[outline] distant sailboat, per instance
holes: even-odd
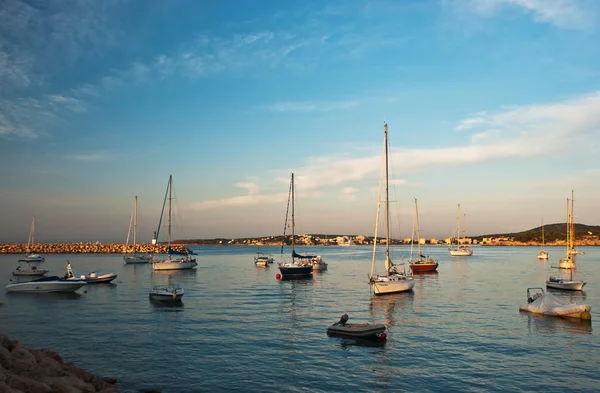
[[[295,213],[294,209],[295,201],[294,175],[293,172],[291,176],[290,189],[288,199],[288,207],[291,200],[291,216],[292,238],[291,240],[292,262],[280,262],[278,265],[280,272],[283,278],[298,277],[310,277],[313,271],[313,259],[317,258],[320,262],[322,257],[315,255],[300,255],[295,252]],[[286,220],[285,227],[287,227],[287,212],[286,215]],[[282,244],[281,252],[283,256],[283,242]],[[283,239],[285,239],[285,230],[284,235]]]
[[[26,257],[25,255],[24,261],[31,262],[44,262],[45,258],[41,255],[32,252],[35,242],[34,236],[35,232],[35,216],[33,216],[32,219],[28,241],[26,252]]]
[[[456,232],[457,246],[454,248],[449,247],[449,252],[451,256],[470,256],[474,253],[471,248],[465,245],[466,237],[466,214],[465,217],[465,232],[462,240],[461,241],[460,226],[460,204],[458,204],[457,219],[457,230]]]
[[[438,261],[431,258],[429,258],[422,254],[421,249],[419,224],[417,199],[415,197],[415,219],[413,225],[413,234],[411,244],[411,255],[409,263],[411,268],[414,273],[423,272],[435,272],[438,266]],[[417,258],[413,259],[412,254],[415,234],[416,234],[417,246]]]
[[[130,264],[149,263],[151,260],[151,256],[137,253],[137,242],[136,238],[137,232],[137,196],[135,196],[134,201],[134,206],[132,214],[130,221],[130,224],[126,241],[125,252],[128,252],[129,240],[132,229],[132,223],[133,225],[133,254],[128,254],[123,256],[125,264]]]
[[[401,292],[412,291],[414,285],[414,281],[411,268],[406,263],[400,264],[395,264],[391,261],[390,254],[390,227],[388,165],[388,135],[387,124],[384,122],[384,133],[383,162],[382,164],[385,168],[385,262],[385,273],[382,275],[375,274],[375,262],[377,250],[377,237],[379,221],[381,198],[382,179],[383,173],[380,177],[379,189],[377,205],[377,213],[375,227],[374,246],[372,258],[371,274],[369,276],[369,284],[372,288],[375,295],[381,295]]]
[[[543,218],[542,221],[542,247],[538,254],[537,253],[537,258],[540,260],[546,260],[549,258],[549,254],[545,249],[544,244],[545,246],[544,233],[544,227]]]
[[[564,269],[571,269],[575,267],[572,250],[573,234],[573,229],[572,222],[573,218],[569,211],[570,207],[570,201],[567,197],[566,211],[566,215],[567,219],[566,224],[567,230],[565,256],[566,257],[559,260],[559,268]]]
[[[159,235],[166,202],[168,198],[168,236],[167,245],[168,255],[166,259],[162,260],[152,260],[152,266],[153,270],[178,270],[191,269],[197,266],[196,258],[190,257],[189,253],[176,251],[171,248],[171,234],[172,200],[172,194],[173,186],[172,175],[170,175],[167,189],[164,200],[155,241],[158,241],[158,237]]]

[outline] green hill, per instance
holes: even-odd
[[[498,238],[502,237],[513,238],[515,241],[524,242],[534,241],[541,242],[542,238],[542,226],[538,227],[521,232],[515,233],[493,234],[474,236],[472,238],[480,241],[484,238]],[[545,242],[549,243],[557,241],[566,241],[566,232],[567,230],[566,223],[556,223],[554,224],[544,225],[544,234]],[[595,236],[600,237],[600,226],[593,226],[575,223],[574,227],[575,233],[575,239],[580,239],[589,236]]]

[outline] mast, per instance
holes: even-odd
[[[458,204],[457,217],[457,248],[460,248],[460,204]]]
[[[416,220],[417,238],[417,242],[418,246],[417,249],[418,253],[418,257],[419,259],[421,258],[420,243],[420,231],[418,213],[418,207],[417,200],[415,197],[415,214]]]
[[[570,223],[569,204],[569,198],[567,198],[567,205],[566,210],[567,220],[566,224],[567,228],[566,254],[566,258],[569,259],[570,257],[569,247],[570,241]]]
[[[137,222],[137,196],[135,196],[134,203],[134,230],[133,235],[134,255],[136,252],[136,242]]]
[[[574,248],[574,236],[575,232],[574,217],[574,192],[572,189],[571,208],[571,224],[570,245],[570,253],[573,254]]]
[[[542,217],[542,250],[544,250],[544,243],[545,245],[544,236],[544,222]]]
[[[375,273],[375,260],[377,249],[378,234],[380,213],[381,203],[381,195],[384,166],[383,164],[386,159],[385,153],[386,149],[386,140],[385,136],[388,135],[384,132],[384,146],[382,148],[382,161],[380,165],[380,174],[378,187],[377,198],[377,204],[375,224],[375,229],[373,245],[372,261],[371,272],[370,277],[373,277]],[[384,121],[384,131],[388,129],[387,128]]]
[[[295,248],[295,208],[294,210],[295,202],[295,198],[294,179],[294,175],[292,172],[291,182],[291,186],[292,208],[292,216],[291,214],[292,220],[292,262],[294,262]]]
[[[389,181],[388,146],[388,136],[387,123],[384,122],[384,132],[385,154],[385,212],[386,220],[385,224],[386,236],[386,262],[385,260],[386,275],[388,275],[391,267],[391,263],[389,255],[389,245],[390,241],[389,230],[389,221],[390,217],[389,208],[389,187],[388,183]]]
[[[168,225],[168,248],[170,248],[171,236],[171,222],[172,214],[171,210],[172,206],[172,175],[170,175],[169,182],[169,204]]]
[[[466,243],[467,229],[467,224],[466,213],[464,214],[465,222],[463,237],[463,243],[467,244]]]

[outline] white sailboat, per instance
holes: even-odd
[[[24,260],[30,262],[44,262],[45,258],[41,255],[32,252],[35,242],[34,238],[35,228],[35,216],[33,216],[32,221],[30,226],[30,230],[27,247],[26,251],[26,255]]]
[[[567,202],[566,215],[567,219],[566,223],[567,229],[566,245],[565,254],[565,258],[559,259],[559,268],[564,269],[571,269],[575,267],[575,264],[572,251],[573,245],[573,228],[572,223],[573,217],[569,211],[570,207],[569,205],[570,201],[567,197]]]
[[[377,210],[371,272],[369,276],[369,284],[372,288],[375,295],[380,295],[410,291],[414,288],[414,281],[411,268],[405,263],[399,264],[395,264],[391,261],[390,254],[390,227],[388,165],[388,133],[387,124],[384,122],[384,144],[383,149],[382,172],[380,176],[379,188],[377,206]],[[386,238],[385,245],[385,273],[381,275],[375,274],[375,262],[377,250],[377,239],[381,201],[382,178],[385,167],[385,234]]]
[[[126,240],[125,252],[127,253],[129,246],[129,240],[133,224],[133,254],[127,254],[123,256],[124,262],[126,264],[132,264],[149,263],[151,260],[151,256],[137,253],[137,241],[136,237],[137,233],[137,196],[135,196],[134,201],[134,205],[131,218],[128,232]]]
[[[548,260],[549,256],[549,253],[545,250],[544,227],[543,218],[542,220],[542,247],[540,251],[538,252],[537,257],[540,260]]]
[[[322,262],[321,257],[317,255],[300,255],[295,252],[295,200],[294,175],[292,172],[291,177],[290,189],[288,199],[288,204],[291,200],[292,239],[291,237],[292,258],[291,262],[279,262],[278,267],[283,278],[308,277],[312,274],[314,268],[313,261]],[[284,228],[287,228],[287,213],[286,216],[286,220]],[[283,256],[283,248],[284,244],[282,243],[281,253]],[[285,229],[283,238],[285,240]]]
[[[586,284],[586,282],[573,280],[573,269],[568,269],[570,273],[569,279],[556,278],[557,277],[550,276],[546,283],[546,287],[556,289],[577,291],[582,289]]]
[[[449,247],[448,249],[451,256],[471,256],[473,253],[472,249],[465,244],[466,238],[466,213],[465,216],[465,229],[463,237],[461,241],[460,224],[460,204],[458,204],[457,219],[457,229],[456,234],[457,244],[455,248]]]
[[[166,193],[160,218],[155,240],[158,241],[158,237],[159,235],[166,202],[168,198],[168,242],[167,246],[168,254],[165,260],[151,260],[153,270],[178,270],[191,269],[197,266],[196,258],[191,256],[186,252],[179,252],[171,249],[171,235],[172,201],[172,190],[173,188],[172,175],[170,175]]]

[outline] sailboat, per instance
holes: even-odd
[[[543,218],[542,220],[542,249],[538,252],[537,257],[540,260],[547,260],[549,257],[549,253],[546,251],[544,247],[545,243],[544,234],[544,227]]]
[[[451,256],[471,256],[473,253],[472,249],[464,244],[466,236],[466,214],[465,217],[465,229],[463,237],[461,241],[460,232],[460,204],[458,204],[457,219],[457,233],[456,231],[457,246],[454,248],[449,247],[449,252]]]
[[[292,235],[291,239],[292,257],[292,262],[280,262],[278,265],[282,278],[299,277],[310,277],[313,271],[313,261],[316,260],[321,261],[321,257],[317,255],[300,255],[295,252],[295,216],[294,207],[295,201],[294,178],[294,174],[292,173],[289,193],[288,198],[288,207],[291,200],[291,207]],[[285,228],[287,228],[287,212],[285,223],[283,240],[285,240]],[[284,244],[282,240],[281,253],[283,257],[283,250]]]
[[[129,251],[128,250],[129,240],[133,223],[133,254],[127,254],[123,256],[125,264],[130,264],[149,263],[151,260],[151,256],[137,253],[137,242],[136,238],[137,232],[137,196],[135,196],[134,201],[134,205],[131,218],[127,237],[126,241],[125,252]]]
[[[574,206],[574,192],[572,189],[571,208],[571,223],[570,230],[571,232],[569,248],[570,255],[571,255],[586,254],[583,252],[578,251],[575,247],[575,237]]]
[[[575,267],[572,251],[573,245],[573,228],[572,224],[573,216],[569,213],[570,203],[567,197],[567,204],[566,215],[567,219],[566,223],[567,229],[566,245],[565,254],[565,258],[559,259],[559,268],[564,269],[571,269]]]
[[[423,272],[435,272],[438,266],[438,261],[426,256],[422,254],[421,250],[420,235],[419,223],[418,214],[418,207],[417,200],[415,197],[415,220],[413,224],[413,234],[411,244],[411,253],[410,257],[409,262],[411,268],[414,273]],[[417,243],[417,258],[413,260],[412,251],[413,251],[414,237],[416,231]]]
[[[161,225],[166,203],[168,198],[168,241],[167,246],[168,254],[166,259],[163,260],[151,261],[153,270],[178,270],[191,269],[197,266],[196,258],[192,257],[186,252],[179,252],[171,249],[171,234],[172,200],[172,192],[173,186],[172,175],[170,175],[166,193],[160,218],[155,240],[158,241]]]
[[[274,258],[269,254],[268,256],[266,253],[262,253],[260,252],[260,248],[258,245],[257,252],[257,256],[254,257],[254,262],[256,266],[263,267],[268,267],[268,265],[274,262]]]
[[[381,295],[401,292],[412,291],[414,285],[414,281],[411,268],[406,264],[394,264],[390,258],[390,227],[388,165],[388,130],[387,125],[384,121],[384,139],[382,167],[385,167],[385,266],[385,273],[382,275],[375,274],[375,262],[377,250],[377,239],[381,201],[382,175],[380,175],[379,189],[377,205],[377,211],[375,227],[374,246],[373,250],[371,272],[369,276],[369,284],[372,288],[375,295]]]
[[[32,219],[28,241],[25,258],[22,260],[29,262],[44,262],[45,258],[41,255],[32,252],[33,247],[35,242],[34,240],[35,226],[35,216],[33,216]]]

